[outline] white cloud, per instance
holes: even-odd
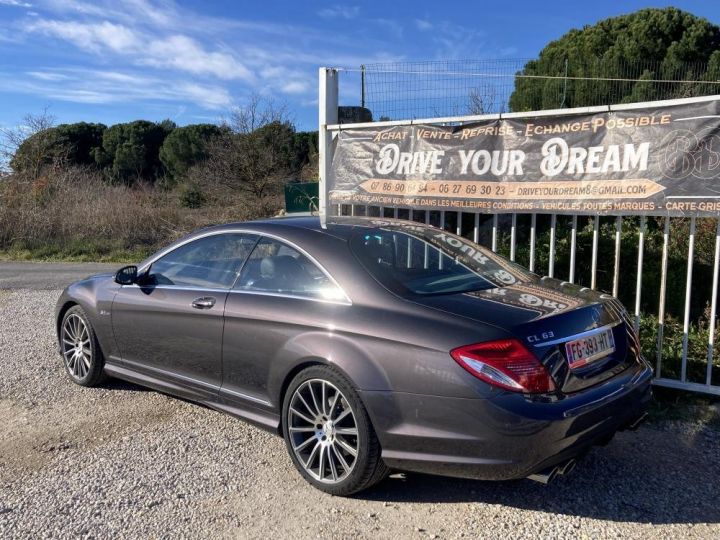
[[[160,40],[150,41],[147,45],[146,55],[138,60],[138,63],[159,67],[171,68],[195,74],[205,74],[226,80],[239,79],[247,81],[251,80],[253,76],[249,69],[235,59],[232,55],[221,52],[212,52],[204,50],[195,40],[183,35],[176,35]]]
[[[0,73],[0,91],[22,92],[63,101],[94,104],[129,103],[137,101],[187,103],[193,103],[206,109],[217,110],[227,109],[232,103],[232,98],[227,89],[217,85],[188,82],[182,79],[172,79],[115,71],[76,69],[47,69],[49,70],[28,72],[30,79],[23,80],[6,73]]]
[[[45,81],[58,81],[65,80],[69,77],[60,73],[55,72],[39,71],[30,71],[26,73],[33,78]]]
[[[283,93],[290,94],[301,94],[306,93],[309,89],[309,84],[305,81],[291,81],[282,85],[280,89]]]
[[[230,94],[226,89],[220,87],[191,83],[181,83],[176,86],[174,90],[185,99],[200,104],[206,108],[219,110],[227,108],[231,105],[232,101]]]
[[[37,18],[27,16],[5,24],[0,20],[0,42],[8,39],[3,35],[4,25],[23,46],[41,48],[46,65],[57,62],[53,70],[35,62],[15,76],[15,81],[2,81],[3,88],[24,86],[22,91],[39,95],[42,90],[54,99],[91,103],[133,102],[142,100],[185,101],[213,110],[228,106],[232,100],[231,94],[239,96],[255,92],[284,96],[298,104],[313,103],[316,93],[317,66],[324,65],[354,67],[362,64],[403,60],[404,56],[396,52],[404,27],[393,19],[371,18],[361,21],[369,30],[359,24],[348,25],[347,32],[327,32],[328,21],[306,25],[208,16],[180,6],[173,0],[0,0],[4,2],[29,1],[39,4]],[[329,20],[340,21],[361,18],[363,14],[358,6],[335,3],[317,13]],[[78,69],[66,66],[70,59],[76,65],[88,66],[80,77]],[[352,74],[342,79],[357,86]]]
[[[425,19],[415,19],[415,24],[417,28],[418,29],[422,31],[430,30],[433,28],[433,24],[429,21]]]
[[[352,19],[358,16],[360,10],[359,6],[332,5],[332,6],[318,11],[318,15],[324,18],[340,18],[348,20]]]
[[[165,38],[157,39],[130,29],[123,25],[105,21],[98,23],[85,23],[74,21],[40,20],[27,24],[26,30],[65,40],[84,50],[98,54],[103,53],[107,50],[130,57],[135,64],[171,69],[199,75],[208,75],[225,80],[252,80],[253,75],[247,67],[235,59],[230,53],[206,50],[195,40],[185,35],[173,35]]]
[[[18,0],[0,0],[0,5],[10,6],[11,7],[28,8],[32,8],[33,6],[32,4]]]
[[[72,43],[80,48],[97,53],[106,48],[119,53],[124,53],[136,50],[139,44],[139,38],[133,31],[121,25],[106,21],[96,24],[88,24],[71,21],[39,20],[30,23],[25,29],[30,32],[38,32],[48,36],[56,37]]]
[[[45,0],[46,8],[66,16],[72,13],[77,14],[121,21],[130,24],[145,24],[150,23],[162,26],[172,26],[177,18],[177,11],[174,4],[170,2],[164,2],[162,6],[156,7],[145,0],[120,0],[87,2],[80,0]]]

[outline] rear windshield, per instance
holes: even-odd
[[[435,295],[470,292],[507,286],[532,279],[532,274],[491,251],[463,238],[441,230],[420,225],[376,221],[378,226],[372,229],[362,228],[350,240],[351,250],[361,263],[379,282],[392,291],[402,295]]]

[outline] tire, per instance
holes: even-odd
[[[320,490],[336,496],[348,496],[369,488],[384,478],[389,472],[381,458],[381,448],[365,407],[347,379],[337,370],[330,366],[312,366],[299,373],[290,384],[284,398],[282,414],[283,434],[288,452],[295,466],[306,481]]]
[[[61,323],[59,340],[61,354],[67,375],[75,383],[81,386],[90,387],[98,386],[107,378],[103,371],[104,359],[94,330],[85,312],[81,307],[76,305],[69,309],[65,314]]]

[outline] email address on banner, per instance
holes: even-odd
[[[665,189],[665,187],[649,179],[600,180],[584,181],[497,182],[432,180],[428,181],[371,179],[359,184],[367,193],[399,196],[456,197],[475,199],[564,199],[581,199],[644,198],[649,197]]]

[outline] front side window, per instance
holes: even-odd
[[[342,300],[346,297],[343,292],[320,268],[307,257],[297,250],[282,242],[268,238],[263,238],[257,244],[243,268],[235,289],[241,291],[258,292],[312,298],[324,300]]]
[[[222,233],[198,239],[181,246],[152,263],[146,279],[148,284],[186,286],[205,288],[231,288],[236,279],[240,268],[258,239],[256,235],[235,233]]]
[[[519,266],[488,250],[463,238],[444,231],[420,225],[385,223],[378,222],[378,228],[360,230],[350,240],[351,250],[361,263],[381,284],[400,295],[433,295],[471,292],[506,286],[533,279],[531,274]]]

